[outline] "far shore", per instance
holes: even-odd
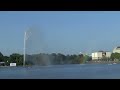
[[[120,61],[87,61],[89,62],[85,62],[88,64],[120,64]]]
[[[120,61],[86,61],[88,62],[84,63],[85,64],[120,64]],[[27,65],[25,66],[0,66],[1,67],[7,67],[5,68],[10,67],[10,68],[13,67],[31,67],[35,65]],[[65,64],[63,65],[67,65],[69,64]],[[73,65],[75,65],[74,63]],[[60,65],[61,65],[61,64],[60,63]]]

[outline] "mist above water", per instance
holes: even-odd
[[[26,32],[26,58],[25,58],[27,63],[28,62],[29,62],[33,64],[34,65],[50,65],[50,60],[48,55],[42,54],[40,53],[45,53],[47,49],[47,43],[46,45],[45,40],[43,30],[39,29],[41,28],[34,27],[29,28]]]

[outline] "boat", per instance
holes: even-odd
[[[109,64],[107,65],[111,65],[113,64]]]

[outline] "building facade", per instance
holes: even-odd
[[[111,54],[111,52],[100,51],[92,53],[92,60],[97,60],[105,58],[103,57],[110,58]]]
[[[116,47],[113,49],[113,53],[120,53],[120,46]]]

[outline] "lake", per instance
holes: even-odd
[[[120,64],[74,64],[72,65],[56,65],[44,66],[40,66],[24,67],[0,67],[0,79],[120,79]]]

